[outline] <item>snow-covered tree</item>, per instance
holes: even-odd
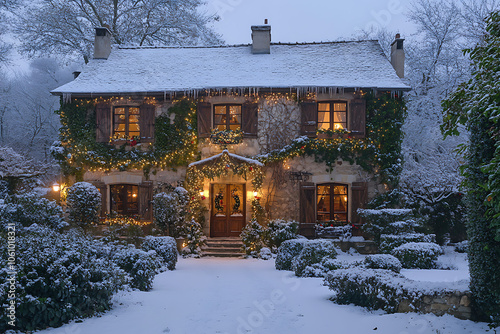
[[[19,154],[9,147],[4,147],[0,146],[0,180],[4,182],[9,193],[13,193],[23,181],[34,179],[44,173],[43,169],[38,169],[31,160],[20,154]]]
[[[58,54],[63,55],[82,55],[87,62],[92,53],[94,28],[107,25],[112,33],[113,43],[120,44],[151,45],[159,44],[171,45],[220,44],[220,38],[210,27],[211,22],[218,20],[218,16],[207,14],[200,7],[205,3],[201,0],[145,0],[141,1],[129,0],[40,0],[27,3],[24,11],[18,12],[16,16],[15,29],[23,41],[22,50],[32,55]]]

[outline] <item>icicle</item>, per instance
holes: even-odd
[[[167,92],[168,91],[164,90],[164,102],[166,102],[166,98]]]
[[[71,93],[63,93],[63,102],[66,103],[70,103],[71,101]]]

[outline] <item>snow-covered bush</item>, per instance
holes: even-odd
[[[163,192],[156,194],[153,198],[153,202],[154,222],[163,232],[175,237],[179,237],[182,226],[186,220],[187,213],[188,211],[189,197],[187,190],[181,187],[177,187],[171,192],[167,193]]]
[[[459,253],[467,253],[468,251],[469,245],[469,241],[467,240],[465,240],[461,242],[455,244],[455,251]]]
[[[140,249],[136,249],[134,245],[129,245],[127,246],[122,246],[115,249],[112,260],[131,277],[131,287],[136,288],[142,291],[147,291],[152,288],[153,282],[155,276],[162,266],[162,262],[154,251],[146,252]]]
[[[333,259],[336,258],[337,254],[334,243],[330,240],[325,240],[319,239],[317,240],[313,240],[305,243],[303,248],[297,256],[292,259],[292,268],[296,276],[303,276],[305,268],[314,264],[322,261],[325,257]]]
[[[270,249],[266,247],[264,247],[260,250],[259,257],[260,258],[264,260],[268,260],[272,258],[272,253]]]
[[[33,224],[49,227],[55,229],[59,229],[68,225],[62,218],[62,208],[55,202],[41,197],[37,194],[33,192],[10,196],[6,200],[0,207],[0,220],[3,225],[8,222],[14,222],[26,227],[30,226]]]
[[[63,234],[46,227],[33,226],[16,235],[16,263],[17,267],[16,304],[16,324],[18,329],[24,332],[49,327],[57,327],[73,319],[87,317],[108,310],[111,306],[111,296],[126,283],[127,275],[109,257],[109,252],[103,249],[103,245],[84,235],[75,231],[71,231]],[[7,247],[1,247],[0,252],[0,305],[8,305],[9,278]],[[6,312],[1,312],[0,317],[0,332],[5,332],[7,324]],[[6,236],[1,234],[0,241],[3,245],[7,244]]]
[[[177,248],[176,241],[174,238],[166,236],[146,236],[141,246],[141,249],[147,252],[153,250],[155,251],[169,270],[174,270],[176,265],[177,259]]]
[[[406,243],[415,242],[426,242],[435,243],[435,235],[431,234],[415,233],[405,233],[401,234],[383,234],[380,236],[379,253],[390,254],[392,250]]]
[[[357,266],[361,264],[357,262],[352,263],[348,263],[345,261],[325,257],[319,263],[315,263],[311,265],[306,267],[303,272],[302,277],[325,277],[328,272],[332,270],[345,269]]]
[[[180,235],[186,238],[187,245],[182,251],[183,255],[199,255],[201,252],[201,246],[205,243],[207,238],[203,233],[201,224],[200,224],[193,219],[192,220],[184,223],[181,227],[180,231]]]
[[[90,224],[99,222],[99,215],[101,208],[101,195],[98,189],[93,185],[87,182],[77,182],[70,187],[67,192],[67,197],[66,199],[68,207],[69,219],[74,225],[82,227],[88,227]]]
[[[265,244],[271,248],[275,247],[279,247],[284,241],[297,238],[298,228],[299,224],[295,221],[291,220],[292,221],[281,219],[270,220],[267,227],[265,230]]]
[[[409,224],[403,223],[410,219],[412,210],[408,209],[358,209],[358,214],[366,219],[366,224],[363,225],[363,230],[373,236],[376,243],[378,244],[381,234],[392,234],[405,232]]]
[[[442,254],[442,250],[440,246],[434,243],[422,242],[410,242],[402,245],[396,248],[392,251],[392,255],[396,257],[402,264],[403,268],[407,268],[428,269],[436,268],[438,256]]]
[[[390,270],[396,273],[400,272],[402,268],[401,262],[395,257],[389,254],[377,254],[373,255],[368,255],[364,260],[363,264],[366,268],[373,269],[383,269]]]
[[[278,270],[292,270],[292,259],[300,254],[304,246],[308,241],[307,239],[293,239],[291,240],[284,241],[278,249],[277,255],[275,263],[275,268]]]
[[[243,245],[242,250],[248,255],[256,257],[259,253],[262,247],[264,247],[264,242],[263,237],[264,229],[256,220],[252,220],[244,227],[240,235],[241,241],[242,239]]]

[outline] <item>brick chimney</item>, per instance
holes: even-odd
[[[271,31],[271,27],[268,23],[268,19],[265,20],[265,25],[251,26],[252,32],[252,54],[270,54]]]
[[[394,42],[391,45],[391,63],[395,70],[397,75],[401,78],[404,78],[405,57],[404,46],[404,39],[402,39],[399,33],[396,34]]]
[[[96,27],[95,30],[94,54],[94,59],[107,59],[111,52],[111,33],[107,27]]]

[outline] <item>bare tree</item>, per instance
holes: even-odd
[[[201,0],[94,0],[40,0],[31,2],[22,13],[17,13],[15,23],[15,30],[22,38],[22,50],[31,55],[57,54],[62,55],[81,55],[87,63],[91,55],[93,28],[108,25],[115,44],[153,45],[157,44],[174,45],[220,44],[220,37],[208,26],[219,17],[202,12],[199,7],[205,3]]]

